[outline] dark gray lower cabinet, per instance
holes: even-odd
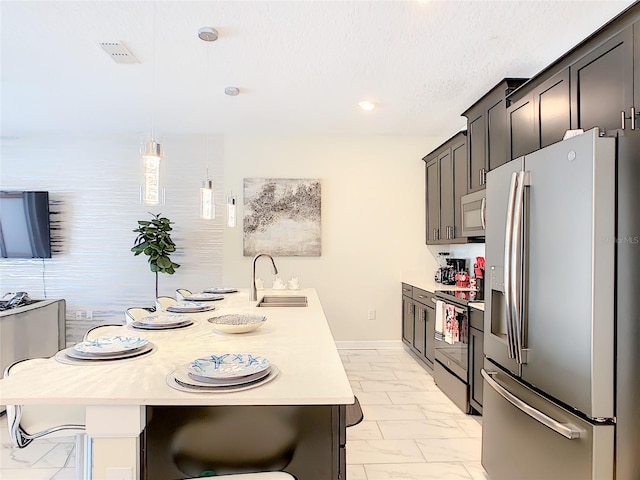
[[[470,317],[469,356],[469,366],[468,370],[469,376],[469,390],[470,404],[477,412],[482,413],[483,395],[483,380],[480,371],[483,367],[484,358],[483,345],[484,338],[483,329],[483,324],[484,312],[473,308],[470,308]]]
[[[404,344],[408,346],[413,353],[429,367],[433,367],[434,354],[435,316],[435,294],[403,283],[403,291],[402,302],[403,306],[402,323],[402,337]]]

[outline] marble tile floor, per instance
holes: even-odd
[[[340,354],[346,371],[364,412],[364,421],[347,429],[347,480],[488,480],[480,462],[481,440],[481,417],[465,415],[438,389],[429,373],[408,353],[402,349],[358,350],[342,350]],[[0,417],[0,480],[74,480],[74,445],[72,436],[37,440],[24,449],[13,449],[7,432],[6,416]]]

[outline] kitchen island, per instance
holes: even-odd
[[[135,479],[146,478],[145,463],[155,460],[145,456],[146,444],[153,440],[146,435],[146,426],[154,409],[181,408],[201,409],[211,407],[264,409],[270,407],[314,408],[312,417],[326,424],[321,427],[332,437],[322,446],[330,449],[331,475],[322,479],[337,478],[344,465],[344,406],[354,403],[354,397],[315,289],[302,289],[294,293],[308,297],[308,307],[256,307],[257,302],[249,302],[249,289],[242,289],[237,293],[225,295],[223,300],[215,302],[216,311],[188,315],[195,320],[194,325],[176,330],[150,331],[135,330],[128,326],[122,326],[117,333],[145,337],[157,347],[151,353],[136,358],[85,365],[66,365],[53,358],[36,369],[23,371],[0,381],[0,404],[70,404],[87,405],[86,427],[93,444],[93,478],[103,480],[113,467]],[[274,380],[255,388],[227,393],[196,393],[180,391],[169,386],[166,377],[178,367],[202,356],[225,353],[250,353],[268,358],[280,371]],[[225,334],[216,332],[207,318],[232,313],[265,315],[268,321],[258,329],[245,334]],[[290,290],[280,292],[263,290],[259,294],[291,294]],[[184,479],[192,474],[182,469]],[[232,416],[238,411],[228,410]]]

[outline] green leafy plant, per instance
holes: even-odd
[[[137,228],[132,231],[139,234],[138,235],[131,250],[135,256],[139,255],[143,253],[149,257],[148,260],[150,270],[155,273],[155,287],[156,297],[158,297],[158,273],[162,273],[173,274],[180,265],[172,261],[168,255],[176,251],[176,247],[170,236],[172,222],[167,218],[149,213],[154,217],[151,221],[139,220]]]

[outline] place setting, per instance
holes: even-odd
[[[234,288],[224,287],[214,287],[207,289],[203,290],[203,293],[216,294],[229,294],[238,292],[238,289]]]
[[[223,353],[197,358],[186,365],[178,367],[167,375],[167,382],[169,386],[180,391],[204,393],[214,392],[219,393],[240,391],[261,386],[275,379],[279,372],[278,368],[266,358],[261,356],[247,353]]]
[[[156,348],[154,344],[143,337],[117,335],[119,336],[103,336],[90,340],[83,341],[71,347],[57,352],[55,356],[56,360],[62,363],[77,365],[97,364],[101,362],[134,358],[150,353]]]
[[[196,313],[215,310],[217,308],[211,304],[207,302],[181,301],[166,307],[165,310],[172,313]]]
[[[141,330],[162,330],[184,328],[194,324],[193,318],[183,314],[161,313],[146,316],[134,321],[129,324],[130,328]]]

